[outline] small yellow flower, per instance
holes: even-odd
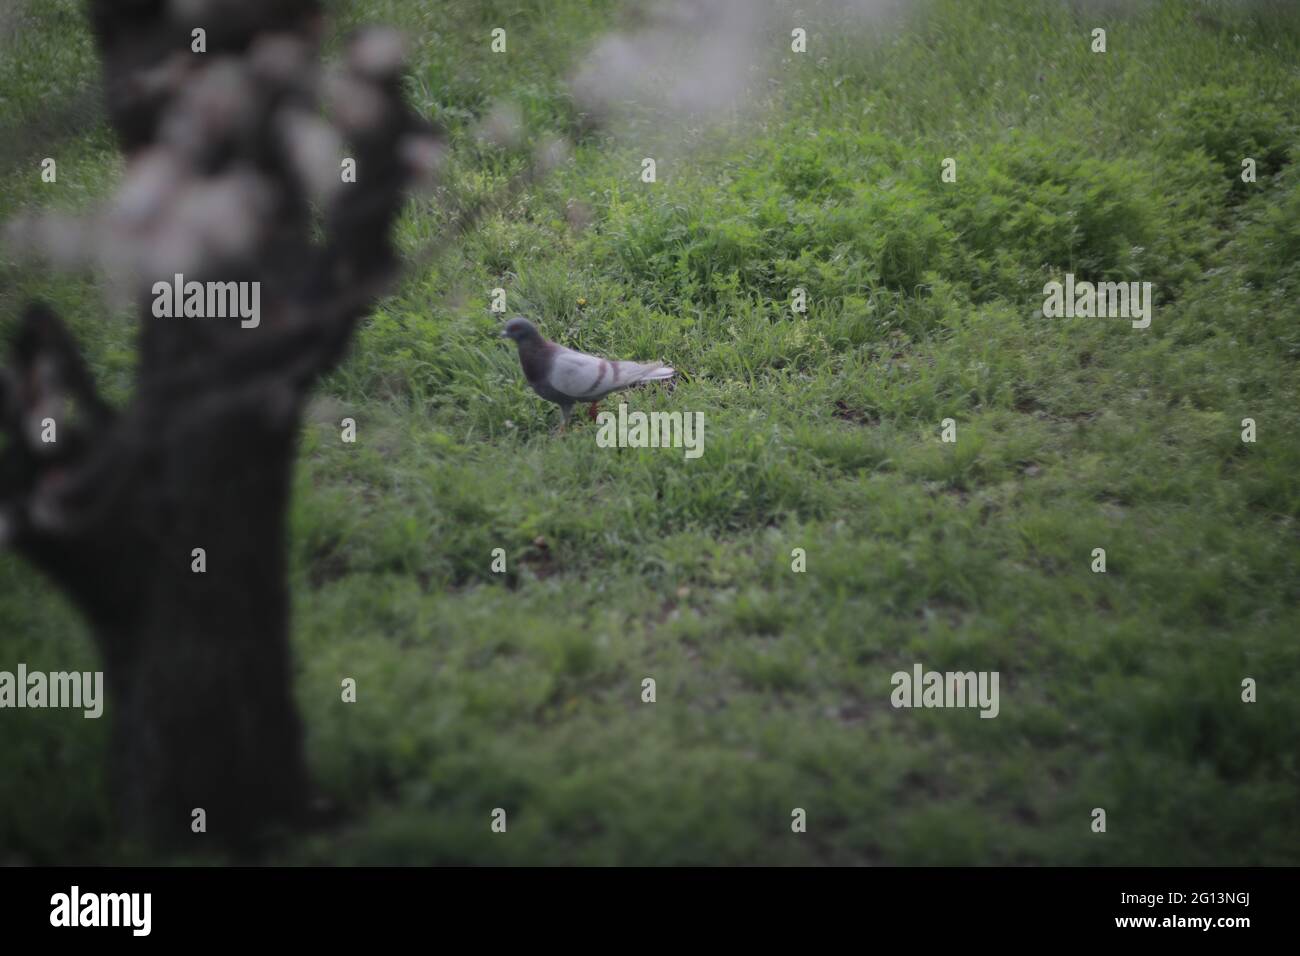
[[[585,297],[579,297],[577,300],[577,304],[580,308],[584,306],[588,303]]]

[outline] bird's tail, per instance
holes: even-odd
[[[674,369],[665,365],[656,365],[652,366],[648,366],[646,372],[640,377],[639,381],[651,381],[671,379],[675,373]]]

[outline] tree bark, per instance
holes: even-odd
[[[108,113],[127,157],[126,180],[85,259],[121,268],[139,304],[142,327],[135,395],[120,411],[101,401],[71,333],[50,309],[35,303],[24,313],[7,369],[0,369],[0,538],[39,567],[72,597],[89,619],[103,657],[112,742],[109,776],[124,830],[160,845],[196,847],[195,838],[245,851],[282,826],[302,822],[308,789],[300,725],[293,699],[286,573],[286,519],[302,404],[313,383],[342,356],[356,323],[393,281],[396,260],[389,237],[409,185],[429,173],[438,144],[403,104],[399,91],[400,45],[391,33],[372,31],[355,38],[339,73],[333,125],[319,119],[316,0],[221,0],[183,5],[153,0],[92,0],[89,8],[104,66]],[[157,317],[149,291],[156,281],[170,281],[178,249],[188,254],[185,279],[260,283],[260,324],[243,328],[237,318]],[[364,172],[352,186],[322,189],[321,163],[337,177],[337,157],[315,155],[336,138]],[[312,201],[323,215],[324,241],[312,239]],[[191,51],[193,28],[207,29],[207,52]],[[48,420],[57,424],[56,442],[38,437]],[[193,821],[204,810],[207,838],[196,837]],[[197,571],[195,549],[202,549],[205,568]]]
[[[139,489],[141,508],[155,511],[146,521],[150,541],[130,556],[130,569],[141,581],[127,628],[110,625],[100,644],[109,651],[108,686],[114,724],[112,773],[123,819],[131,829],[164,841],[190,832],[193,810],[203,808],[212,833],[230,833],[236,843],[250,839],[268,824],[295,822],[303,806],[306,782],[299,723],[292,696],[285,558],[285,519],[294,449],[291,431],[269,428],[259,407],[237,407],[162,448],[155,463],[157,484]],[[195,573],[192,552],[202,547],[207,570]]]

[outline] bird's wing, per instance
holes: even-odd
[[[627,361],[607,360],[559,346],[554,356],[548,384],[561,393],[578,401],[588,401],[648,379],[667,378],[673,374],[672,370],[660,365],[650,365]]]

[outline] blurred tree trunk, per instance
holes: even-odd
[[[264,412],[250,400],[165,443],[135,496],[141,511],[157,510],[142,520],[150,538],[118,559],[140,581],[124,622],[95,618],[108,663],[108,708],[114,720],[111,771],[124,818],[133,830],[165,838],[169,831],[188,832],[194,808],[204,808],[210,833],[230,834],[236,844],[254,836],[264,824],[293,821],[303,808],[306,782],[299,722],[292,697],[285,558],[285,525],[294,449],[292,429],[268,427]],[[193,572],[193,549],[204,549],[206,572]]]
[[[356,323],[392,283],[396,262],[389,235],[410,183],[431,173],[439,145],[401,102],[401,40],[386,30],[356,36],[328,91],[334,121],[320,117],[319,12],[315,0],[211,0],[180,5],[154,0],[91,0],[90,13],[103,63],[107,111],[128,160],[124,182],[103,216],[67,231],[27,223],[10,240],[105,269],[130,289],[142,322],[135,394],[121,410],[101,401],[72,334],[52,311],[39,303],[29,306],[14,339],[10,364],[0,375],[0,537],[62,586],[89,618],[104,657],[113,796],[127,831],[166,845],[252,847],[270,830],[302,818],[307,792],[301,729],[293,699],[286,574],[286,519],[301,409],[311,385],[342,356]],[[236,318],[155,317],[151,288],[180,272],[186,280],[259,283],[261,320],[253,328]],[[356,184],[339,186],[339,153],[345,143],[360,172]],[[206,813],[207,837],[192,836],[194,810]],[[192,50],[194,29],[205,29],[205,51]],[[42,424],[53,421],[58,440],[42,440]]]

